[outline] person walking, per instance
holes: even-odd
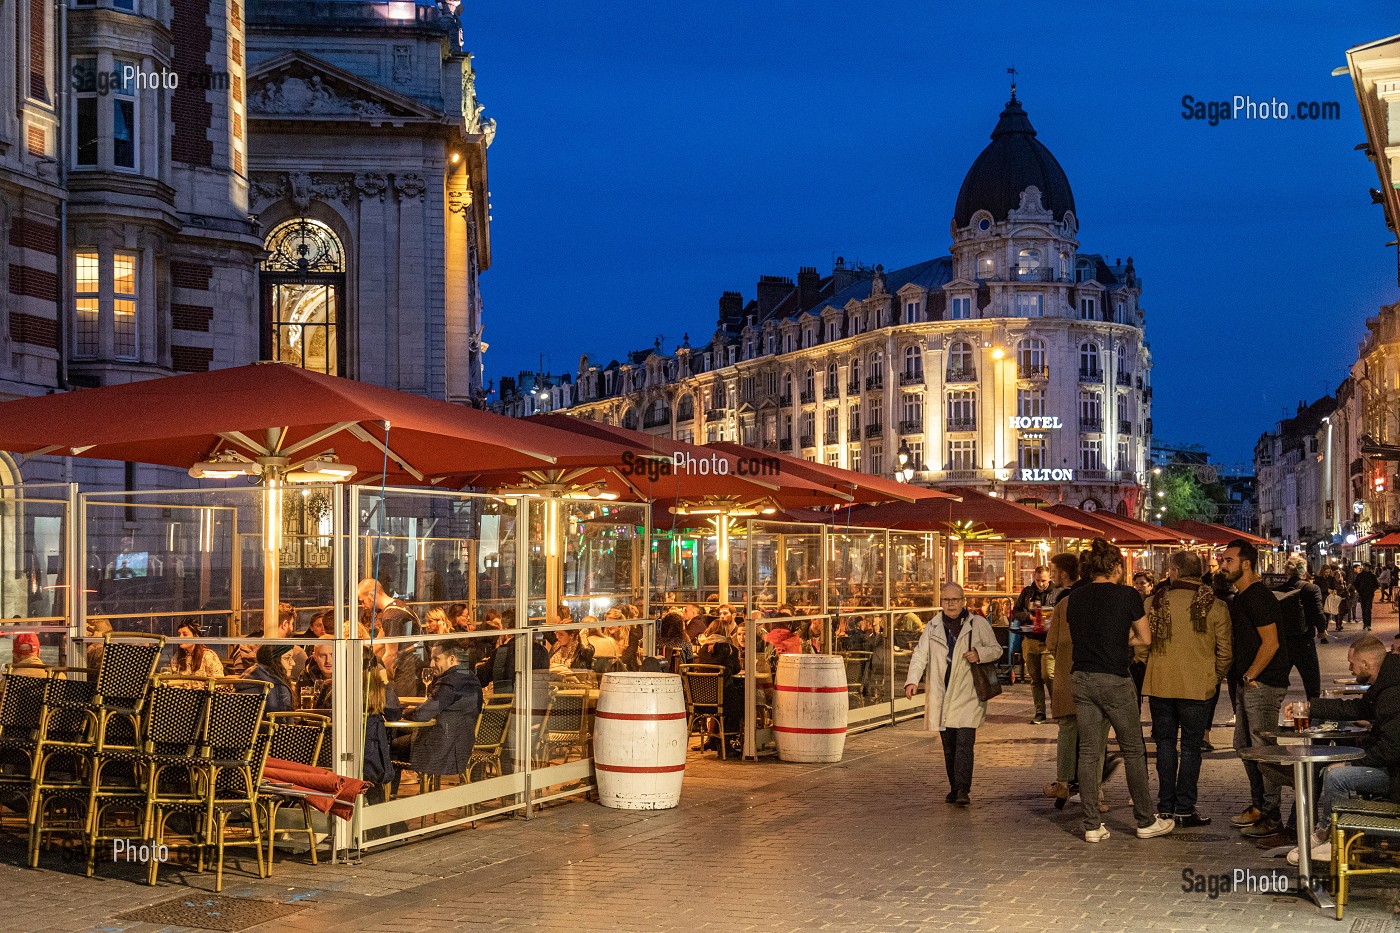
[[[1325,632],[1325,619],[1322,614],[1322,598],[1318,587],[1307,580],[1307,562],[1301,555],[1293,554],[1285,562],[1286,581],[1272,589],[1281,613],[1280,637],[1285,646],[1290,665],[1298,670],[1307,697],[1311,700],[1321,694],[1321,679],[1315,637],[1319,623]]]
[[[1353,588],[1360,607],[1363,630],[1367,632],[1371,631],[1373,602],[1376,593],[1380,587],[1377,576],[1368,565],[1361,565],[1353,581]]]
[[[1051,661],[1045,653],[1047,616],[1053,605],[1054,590],[1049,567],[1043,565],[1035,568],[1032,581],[1019,594],[1013,608],[1011,628],[1020,635],[1023,665],[1032,686],[1032,695],[1035,711],[1032,723],[1037,724],[1046,722],[1046,688],[1049,683],[1052,689]]]
[[[1184,827],[1206,826],[1212,819],[1196,811],[1202,747],[1210,722],[1211,699],[1231,665],[1231,621],[1228,609],[1201,580],[1201,560],[1197,553],[1185,549],[1172,552],[1167,559],[1167,584],[1150,597],[1148,615],[1151,643],[1142,691],[1149,697],[1158,781],[1158,813]]]
[[[941,609],[925,627],[911,656],[905,687],[906,697],[913,699],[921,680],[925,680],[925,729],[940,733],[950,789],[945,801],[963,807],[969,806],[973,773],[976,730],[985,720],[987,702],[977,697],[971,665],[993,662],[1001,656],[1002,650],[987,620],[967,609],[963,588],[955,584],[946,584],[941,591]]]
[[[1053,556],[1051,563],[1055,577],[1057,601],[1047,632],[1046,650],[1057,676],[1052,683],[1051,698],[1051,712],[1058,724],[1056,780],[1044,787],[1045,795],[1054,798],[1056,809],[1062,809],[1078,787],[1079,731],[1073,692],[1073,644],[1065,614],[1066,608],[1064,601],[1071,591],[1087,582],[1079,579],[1079,560],[1077,555],[1066,552]],[[1101,774],[1100,791],[1096,803],[1101,814],[1109,809],[1104,800],[1102,786],[1110,774],[1104,768],[1104,758],[1101,754],[1098,765]],[[1106,750],[1109,724],[1107,720],[1101,720],[1099,748]]]
[[[1106,719],[1112,726],[1123,757],[1139,838],[1151,838],[1173,832],[1175,821],[1157,815],[1150,800],[1146,756],[1136,693],[1129,668],[1135,646],[1151,646],[1151,636],[1141,595],[1133,588],[1122,583],[1126,566],[1121,550],[1102,538],[1094,538],[1080,565],[1091,583],[1071,592],[1065,602],[1072,641],[1073,685],[1080,744],[1078,768],[1085,842],[1098,843],[1110,837],[1097,806],[1101,778],[1098,763],[1104,751],[1101,724]]]
[[[1235,749],[1277,744],[1275,739],[1260,736],[1259,731],[1276,729],[1282,702],[1289,686],[1289,662],[1286,647],[1279,641],[1282,615],[1278,602],[1257,574],[1258,549],[1248,542],[1237,538],[1228,544],[1221,559],[1221,573],[1237,592],[1230,604],[1233,644],[1231,674],[1235,698]],[[1275,774],[1262,770],[1257,762],[1245,760],[1244,765],[1250,785],[1251,801],[1249,806],[1230,822],[1246,836],[1261,837],[1277,834],[1282,830],[1280,815],[1280,782]]]

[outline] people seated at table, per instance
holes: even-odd
[[[296,630],[299,614],[293,606],[287,603],[280,603],[278,609],[278,637],[286,639],[296,638],[298,634]],[[298,679],[307,662],[307,654],[306,649],[299,645],[292,645],[289,654],[290,676],[292,680]]]
[[[422,627],[418,618],[406,603],[391,596],[381,582],[368,578],[361,581],[356,592],[360,607],[369,611],[375,624],[383,627],[383,635],[390,638],[420,634]],[[383,661],[392,678],[399,695],[411,696],[421,686],[420,671],[426,664],[424,647],[421,642],[386,642],[383,646]]]
[[[446,609],[446,613],[452,631],[463,633],[473,631],[477,625],[469,613],[468,606],[464,603],[457,602],[449,605]]]
[[[170,661],[168,669],[170,673],[199,677],[224,677],[224,668],[222,662],[214,651],[196,641],[202,636],[202,630],[198,623],[191,618],[178,625],[176,632],[177,647]]]
[[[594,627],[581,630],[580,635],[582,645],[591,651],[594,659],[595,669],[598,662],[602,662],[617,660],[621,654],[621,647],[615,639],[609,632],[616,629],[602,629]]]
[[[397,737],[393,740],[394,760],[408,760],[419,775],[459,775],[465,771],[473,748],[475,731],[483,700],[482,688],[474,674],[462,661],[466,656],[465,646],[455,642],[443,643],[431,662],[433,676],[425,701],[404,715],[405,720],[416,722],[435,721],[433,725]]]
[[[655,654],[663,671],[672,672],[677,669],[677,665],[694,663],[694,648],[685,634],[684,623],[679,613],[671,612],[662,617],[657,628],[655,643],[656,649]]]
[[[322,693],[329,695],[333,666],[333,636],[323,634],[312,650],[305,668],[295,684],[299,696],[303,690],[310,690],[313,694],[312,708],[329,708],[329,702],[322,703]]]
[[[242,675],[245,680],[266,682],[272,686],[266,697],[265,713],[290,712],[296,710],[295,697],[289,677],[291,646],[286,644],[275,645],[265,644],[257,647],[255,665]]]
[[[1365,749],[1365,757],[1350,763],[1333,765],[1326,769],[1316,809],[1316,828],[1313,834],[1312,858],[1316,864],[1328,861],[1332,855],[1328,838],[1333,807],[1338,800],[1354,795],[1395,798],[1400,792],[1400,657],[1389,653],[1380,639],[1368,633],[1357,638],[1348,649],[1348,664],[1358,682],[1370,686],[1365,692],[1354,698],[1314,698],[1306,712],[1296,702],[1285,707],[1284,718],[1308,717],[1312,723],[1350,721],[1370,722],[1370,733],[1347,742]],[[1296,847],[1288,856],[1290,864],[1297,864],[1299,855]],[[1291,772],[1279,776],[1291,783]]]
[[[428,610],[424,616],[423,625],[424,634],[443,634],[451,632],[451,626],[445,609],[438,607]]]
[[[722,688],[724,705],[724,729],[727,735],[738,736],[743,727],[744,684],[740,675],[742,667],[739,650],[734,647],[727,632],[729,627],[720,619],[715,619],[700,640],[700,646],[695,655],[695,664],[719,666],[723,668]],[[710,750],[718,750],[718,737],[706,741],[704,748]]]
[[[327,634],[327,622],[333,622],[331,614],[323,609],[312,614],[308,621],[306,629],[300,633],[300,637],[309,639],[322,637]]]
[[[89,671],[89,678],[95,683],[99,674],[101,662],[104,652],[104,644],[100,639],[105,635],[113,630],[110,621],[104,618],[89,618],[86,622],[85,628],[87,637],[100,640],[87,642],[85,649],[86,665]]]
[[[40,646],[37,633],[18,633],[13,636],[12,660],[8,670],[12,673],[27,676],[45,677],[50,668],[40,657]]]
[[[561,630],[554,633],[555,637],[554,647],[549,656],[549,665],[552,672],[558,674],[566,673],[571,670],[592,670],[593,652],[581,644],[577,632],[568,630]]]

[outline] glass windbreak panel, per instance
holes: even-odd
[[[539,800],[578,792],[592,786],[593,734],[601,680],[606,673],[620,668],[618,659],[595,658],[601,636],[576,623],[548,628],[534,633],[532,652],[535,670],[531,678],[534,716],[531,750],[533,771],[531,783],[534,799]]]
[[[66,627],[70,612],[67,573],[67,547],[71,524],[66,487],[53,487],[46,492],[42,487],[0,487],[0,614],[7,626],[21,621],[45,626]]]
[[[643,565],[647,512],[646,505],[566,500],[559,504],[564,539],[562,572],[563,597],[573,619],[578,620],[588,615],[601,616],[611,607],[635,608],[639,616],[642,607]]]
[[[836,606],[851,598],[871,599],[883,607],[885,598],[884,531],[853,531],[846,533],[832,533],[828,539],[828,562],[829,604]]]

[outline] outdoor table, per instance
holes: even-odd
[[[1317,884],[1312,877],[1311,848],[1315,796],[1312,763],[1337,763],[1356,760],[1365,756],[1363,749],[1348,746],[1272,745],[1240,749],[1240,755],[1243,759],[1280,765],[1291,764],[1294,772],[1295,808],[1299,855],[1298,865],[1300,893],[1305,894],[1320,908],[1331,909],[1335,904],[1324,886]]]
[[[386,721],[385,726],[389,729],[418,729],[427,728],[436,725],[436,718],[423,721],[401,720]]]
[[[1280,739],[1285,738],[1302,738],[1304,746],[1310,746],[1318,742],[1324,743],[1347,740],[1369,733],[1369,728],[1362,726],[1354,725],[1340,725],[1336,728],[1323,730],[1314,728],[1300,731],[1288,726],[1281,726],[1274,729],[1258,730],[1256,734],[1264,738]]]
[[[1358,683],[1357,679],[1353,677],[1349,677],[1345,678],[1335,678],[1332,682],[1338,685],[1357,685]]]

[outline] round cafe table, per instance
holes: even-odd
[[[1332,764],[1356,760],[1365,756],[1363,749],[1348,746],[1280,745],[1265,745],[1241,749],[1239,753],[1242,759],[1279,765],[1292,765],[1294,774],[1296,824],[1299,854],[1299,890],[1321,908],[1329,909],[1336,906],[1325,887],[1315,881],[1312,874],[1311,853],[1313,818],[1315,794],[1312,764],[1318,763]]]
[[[1351,740],[1360,735],[1365,735],[1370,731],[1366,726],[1341,724],[1335,728],[1327,729],[1310,728],[1301,732],[1291,727],[1281,726],[1274,729],[1264,729],[1257,732],[1260,737],[1278,740],[1283,738],[1300,739],[1306,747],[1317,743],[1326,743]]]

